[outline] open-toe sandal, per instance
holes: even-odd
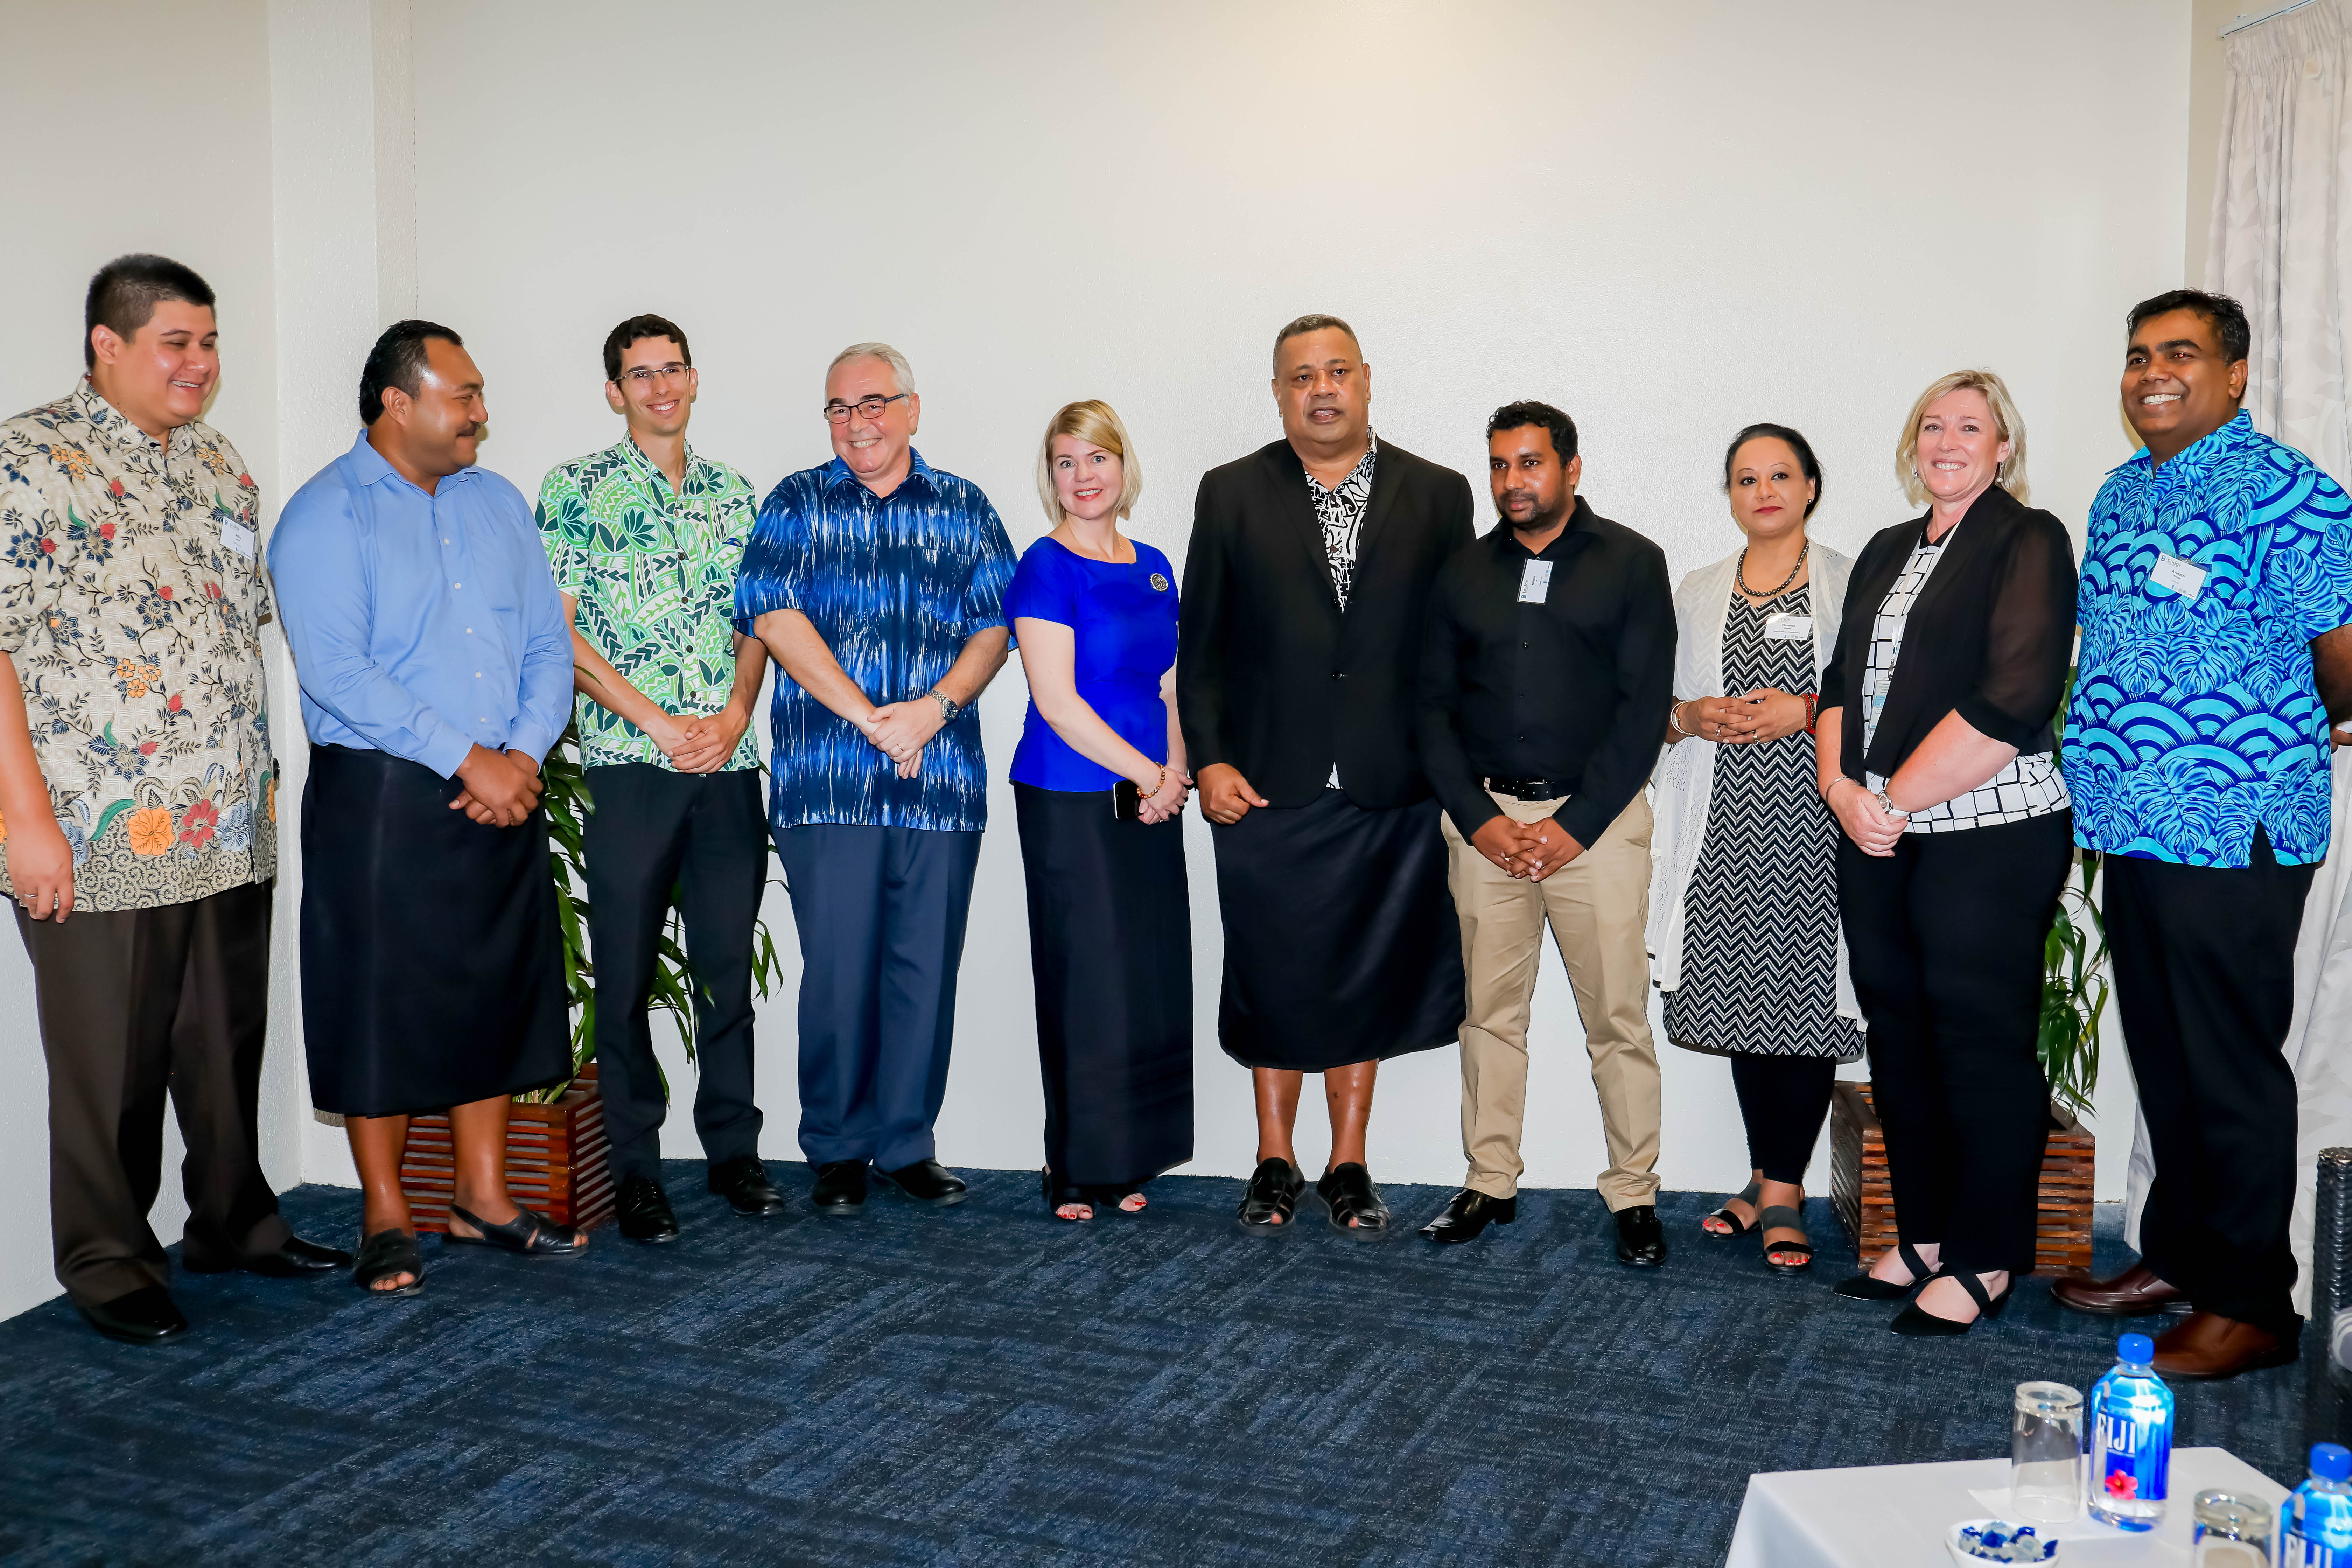
[[[1764,1266],[1777,1275],[1796,1275],[1808,1271],[1811,1266],[1813,1250],[1810,1239],[1795,1241],[1761,1241]],[[1763,1209],[1758,1214],[1757,1227],[1763,1234],[1777,1228],[1805,1230],[1801,1209],[1789,1205],[1773,1205]],[[1795,1259],[1791,1261],[1776,1261],[1775,1253]]]
[[[1990,1297],[1975,1271],[1961,1271],[1951,1275],[1979,1307],[1978,1318],[1963,1321],[1946,1319],[1925,1310],[1916,1300],[1907,1304],[1889,1326],[1893,1332],[1908,1337],[1955,1337],[1968,1333],[1977,1321],[1997,1319],[2006,1308],[2014,1291],[2014,1277],[1999,1297]]]
[[[1055,1184],[1049,1168],[1041,1170],[1041,1188],[1044,1198],[1054,1217],[1066,1223],[1084,1223],[1093,1219],[1094,1200],[1088,1188]],[[1088,1209],[1087,1213],[1069,1215],[1061,1214],[1061,1209],[1074,1205]]]
[[[1294,1221],[1297,1201],[1305,1185],[1304,1174],[1284,1159],[1275,1156],[1261,1163],[1247,1184],[1243,1200],[1236,1212],[1236,1222],[1245,1234],[1264,1236],[1289,1230]]]
[[[1326,1202],[1330,1226],[1359,1241],[1381,1240],[1388,1229],[1391,1213],[1381,1200],[1365,1165],[1351,1162],[1336,1166],[1318,1182],[1317,1190]]]
[[[354,1284],[373,1297],[408,1297],[421,1292],[426,1274],[415,1236],[397,1228],[388,1228],[364,1237],[352,1265],[352,1277]],[[412,1276],[410,1283],[379,1289],[376,1282],[394,1278],[404,1273]]]
[[[1727,1205],[1706,1215],[1706,1220],[1720,1220],[1730,1227],[1729,1231],[1719,1232],[1709,1227],[1703,1222],[1701,1227],[1703,1234],[1718,1240],[1730,1239],[1747,1234],[1761,1221],[1743,1221]],[[1760,1182],[1752,1180],[1733,1200],[1747,1203],[1753,1213],[1760,1195]]]
[[[476,1237],[462,1236],[451,1229],[445,1239],[459,1245],[478,1245],[529,1256],[546,1257],[574,1257],[583,1247],[573,1233],[520,1204],[516,1218],[502,1225],[491,1225],[460,1205],[451,1204],[450,1215],[475,1227],[480,1234]]]
[[[1879,1279],[1864,1271],[1840,1282],[1834,1289],[1834,1294],[1848,1300],[1878,1302],[1905,1300],[1939,1271],[1930,1267],[1908,1242],[1898,1242],[1897,1256],[1913,1278],[1906,1283],[1898,1284]]]

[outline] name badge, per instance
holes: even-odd
[[[1523,563],[1523,573],[1517,602],[1540,604],[1545,602],[1554,563],[1531,560]]]
[[[2168,590],[2185,601],[2193,603],[2200,595],[2208,574],[2205,567],[2160,552],[2150,573],[2151,582]]]
[[[1765,640],[1810,640],[1814,637],[1812,616],[1780,612],[1769,617],[1763,632]]]
[[[224,545],[249,562],[254,559],[257,544],[255,529],[246,524],[231,521],[224,521],[221,525],[221,538]]]

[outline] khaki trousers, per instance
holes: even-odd
[[[1612,1211],[1654,1203],[1661,1119],[1660,1071],[1648,1021],[1649,973],[1645,940],[1653,816],[1647,799],[1638,795],[1592,847],[1538,884],[1512,878],[1465,840],[1449,816],[1443,824],[1449,852],[1449,884],[1459,917],[1467,980],[1466,1017],[1461,1030],[1462,1118],[1468,1188],[1496,1197],[1513,1196],[1524,1167],[1520,1155],[1528,1064],[1528,1029],[1547,921],[1571,982],[1587,1042],[1611,1161],[1595,1184]],[[1532,823],[1553,814],[1560,801],[1527,802],[1495,794],[1495,804],[1517,822]]]

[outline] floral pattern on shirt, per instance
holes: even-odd
[[[758,495],[741,474],[688,448],[685,483],[678,490],[626,436],[617,446],[551,469],[542,485],[535,516],[558,589],[576,601],[575,627],[643,696],[672,714],[698,716],[720,712],[732,692],[736,665],[732,625],[736,576],[759,506]],[[652,736],[583,694],[574,705],[585,766],[640,762],[673,769]],[[725,771],[759,766],[756,736],[748,727]]]
[[[1339,605],[1344,612],[1349,595],[1362,524],[1368,510],[1377,457],[1377,440],[1368,432],[1367,450],[1358,464],[1338,487],[1327,488],[1310,473],[1307,476],[1310,497],[1325,542],[1327,559]]]
[[[13,658],[55,815],[73,852],[76,908],[99,912],[165,907],[276,876],[275,782],[258,627],[270,615],[269,589],[257,563],[258,489],[232,446],[202,422],[180,426],[161,445],[114,409],[85,380],[66,398],[0,424],[0,650]]]

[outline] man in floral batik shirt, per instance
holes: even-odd
[[[57,1274],[75,1305],[101,1334],[138,1343],[174,1338],[187,1328],[168,1293],[169,1264],[146,1216],[158,1193],[167,1086],[188,1146],[183,1262],[193,1270],[309,1276],[346,1267],[349,1257],[292,1237],[257,1160],[256,1114],[266,1020],[272,884],[276,870],[275,788],[258,630],[271,602],[257,557],[258,490],[230,443],[197,418],[219,374],[212,290],[190,269],[159,257],[126,256],[92,280],[86,310],[87,377],[64,399],[0,425],[0,836],[5,836],[5,882],[34,969],[50,1097],[51,1215]]]
[[[614,328],[604,344],[604,397],[627,427],[616,445],[551,469],[543,483],[535,519],[573,628],[577,723],[593,809],[583,830],[596,983],[595,1047],[623,1236],[649,1244],[674,1240],[679,1228],[660,1182],[660,1132],[667,1103],[649,1031],[648,1001],[674,892],[697,980],[695,1123],[709,1163],[707,1185],[747,1218],[776,1214],[785,1205],[757,1155],[762,1118],[753,1100],[752,972],[755,926],[766,880],[767,847],[756,742],[747,731],[767,661],[763,647],[731,626],[736,577],[759,498],[741,474],[691,449],[685,436],[698,384],[684,331],[659,315],[638,315]]]

